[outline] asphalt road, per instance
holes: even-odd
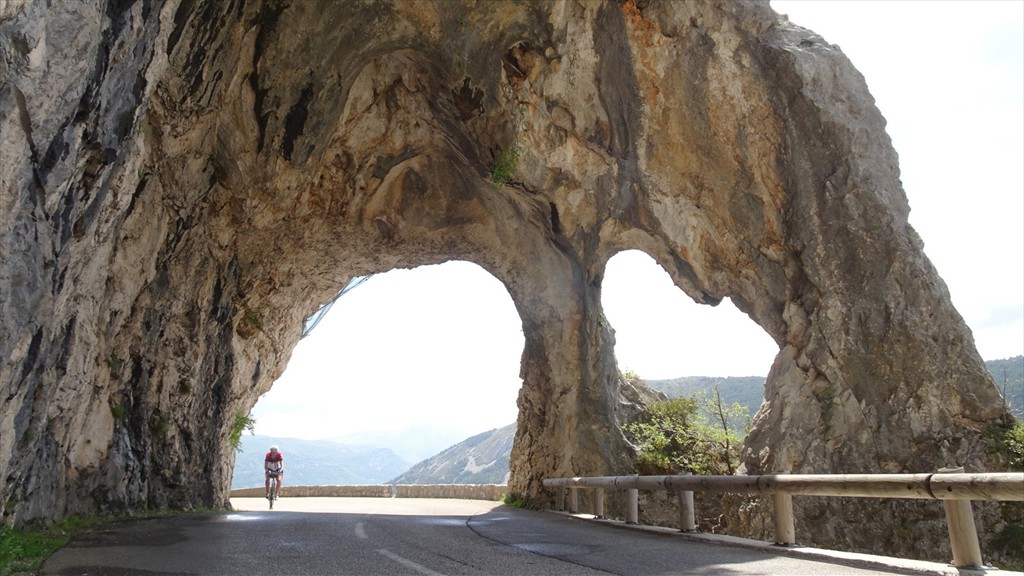
[[[679,537],[588,522],[558,514],[511,509],[493,501],[357,498],[282,498],[271,512],[262,499],[233,499],[236,512],[187,514],[169,518],[124,521],[76,538],[49,558],[39,574],[69,576],[92,575],[214,574],[219,575],[448,575],[601,575],[645,576],[681,574],[741,575],[772,574],[849,576],[900,572],[859,568],[739,547],[710,544]]]

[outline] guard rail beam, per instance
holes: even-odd
[[[913,474],[780,474],[745,476],[707,476],[693,475],[573,477],[544,479],[543,486],[556,489],[556,509],[565,510],[565,489],[569,489],[570,511],[578,512],[578,489],[595,489],[595,516],[604,517],[604,490],[624,490],[628,492],[627,523],[638,523],[638,491],[677,490],[679,495],[680,530],[689,532],[695,531],[693,492],[753,494],[772,497],[775,505],[775,543],[784,546],[795,546],[795,529],[792,504],[792,496],[816,496],[920,499],[942,500],[945,509],[953,557],[953,565],[959,568],[981,566],[982,560],[971,505],[971,500],[1002,501],[1024,501],[1024,473],[1007,472],[987,473],[963,473],[962,468],[948,468],[935,473]]]

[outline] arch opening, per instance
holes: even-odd
[[[748,409],[751,416],[757,412],[764,397],[765,381],[779,348],[764,329],[742,312],[726,297],[717,307],[696,303],[677,287],[663,267],[641,250],[626,250],[616,254],[607,262],[602,287],[602,307],[615,332],[615,356],[620,372],[637,376],[653,388],[673,397],[711,390],[715,385],[720,388],[723,402],[730,406],[735,401]]]
[[[492,274],[468,261],[452,261],[377,274],[357,288],[346,292],[295,347],[284,372],[254,406],[255,436],[242,442],[279,442],[285,452],[289,443],[302,450],[296,454],[300,461],[290,466],[293,484],[384,483],[417,463],[469,437],[515,423],[517,416],[516,400],[522,381],[519,375],[523,344],[522,322],[507,290]],[[303,471],[301,466],[310,451],[320,452],[345,447],[359,449],[353,460],[372,448],[382,458],[377,469],[369,470],[356,482],[347,469]],[[232,488],[262,485],[262,463],[257,461],[265,446],[237,455]]]

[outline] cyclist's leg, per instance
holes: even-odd
[[[277,495],[279,498],[282,494],[283,480],[283,472],[281,472],[277,474]]]
[[[265,471],[265,496],[269,498],[270,488],[270,475],[268,471]]]

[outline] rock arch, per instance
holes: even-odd
[[[985,469],[980,429],[1000,413],[999,396],[908,219],[895,155],[864,81],[837,48],[785,21],[762,3],[510,2],[497,12],[490,3],[214,1],[95,2],[70,6],[9,2],[0,13],[0,169],[3,260],[0,264],[0,504],[6,523],[52,518],[77,511],[225,504],[233,456],[225,443],[237,412],[245,413],[280,373],[305,318],[351,276],[458,258],[477,263],[505,284],[521,315],[526,339],[511,489],[540,500],[545,475],[627,473],[629,452],[616,424],[617,380],[610,333],[600,308],[601,271],[608,256],[627,247],[647,251],[695,301],[713,304],[728,296],[781,346],[745,457],[749,472],[920,471],[955,463]],[[508,151],[520,152],[508,182],[491,171]],[[186,472],[210,481],[185,483]]]

